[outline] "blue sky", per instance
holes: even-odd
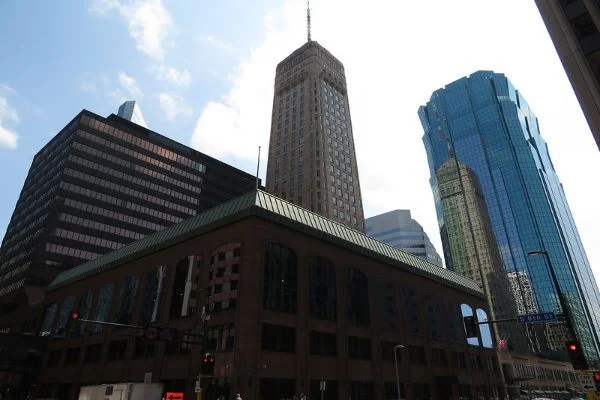
[[[33,155],[83,108],[107,117],[125,99],[138,100],[150,128],[249,172],[254,172],[257,147],[261,144],[265,160],[269,135],[275,65],[305,41],[305,0],[220,0],[128,0],[0,1],[0,169],[1,173],[0,234],[5,231]],[[600,186],[586,178],[587,171],[600,171],[600,155],[569,83],[533,1],[513,0],[421,0],[415,3],[393,0],[312,0],[313,36],[344,63],[349,87],[349,98],[366,216],[395,209],[410,209],[414,218],[421,223],[441,254],[441,246],[417,110],[436,89],[481,69],[505,73],[526,98],[539,119],[542,136],[546,139],[596,276],[600,275],[600,248],[594,245],[600,235]],[[266,165],[263,161],[260,172],[263,179]]]

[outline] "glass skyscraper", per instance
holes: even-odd
[[[395,247],[412,254],[423,258],[434,264],[443,267],[443,263],[441,258],[422,227],[417,221],[412,218],[410,210],[394,210],[365,219],[365,226],[367,235]]]
[[[137,104],[136,101],[126,101],[119,107],[117,115],[145,128],[148,128],[147,124],[143,116],[141,109]]]
[[[488,71],[479,71],[468,77],[462,78],[433,93],[427,105],[420,108],[418,113],[424,130],[424,143],[428,157],[431,175],[430,181],[433,191],[445,251],[449,247],[446,226],[448,222],[442,204],[437,173],[447,160],[454,158],[471,171],[478,180],[503,266],[507,272],[524,272],[531,282],[533,300],[539,312],[562,312],[558,296],[550,274],[550,262],[558,279],[577,337],[581,342],[589,362],[599,359],[600,295],[559,179],[554,169],[546,144],[540,135],[538,120],[521,94],[504,75]],[[529,251],[545,250],[549,258],[528,256]],[[447,264],[452,262],[446,257]]]

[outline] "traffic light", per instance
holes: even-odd
[[[463,318],[463,319],[466,336],[468,338],[478,337],[478,333],[477,324],[474,316],[467,316]]]
[[[580,344],[577,340],[569,340],[565,342],[566,349],[569,355],[574,369],[579,370],[588,369],[588,365],[587,363]]]
[[[67,322],[65,331],[66,333],[66,337],[70,337],[75,336],[77,331],[77,327],[79,326],[79,317],[80,317],[78,312],[71,312],[69,316],[69,318]]]
[[[600,391],[600,371],[595,371],[593,374],[593,378],[595,385],[596,391]]]
[[[215,359],[214,355],[208,354],[207,354],[203,357],[201,367],[201,375],[206,376],[210,376],[214,374],[215,360]]]

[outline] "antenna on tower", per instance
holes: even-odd
[[[310,5],[310,0],[307,0],[307,34],[308,42],[312,41],[311,40],[311,24]]]

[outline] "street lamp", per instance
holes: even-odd
[[[546,250],[542,249],[539,250],[531,251],[527,253],[530,256],[536,256],[543,255],[548,263],[548,267],[550,271],[551,278],[556,289],[560,305],[562,309],[564,314],[568,332],[571,336],[571,338],[576,339],[571,321],[570,315],[567,309],[565,301],[561,290],[559,284],[557,277],[554,270],[549,256]]]
[[[398,400],[402,400],[401,398],[400,383],[399,376],[398,361],[397,354],[397,350],[401,349],[405,347],[404,345],[399,344],[395,346],[394,347],[394,357],[396,373],[397,388]]]

